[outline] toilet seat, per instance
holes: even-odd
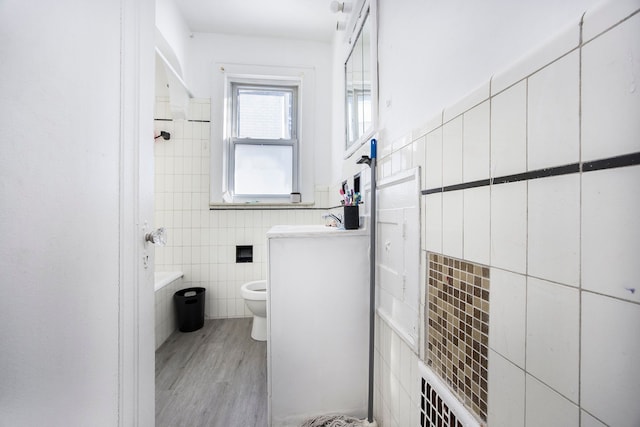
[[[241,288],[241,294],[244,299],[258,301],[262,300],[266,300],[266,280],[259,280],[245,283]]]

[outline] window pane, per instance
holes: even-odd
[[[270,195],[284,195],[292,192],[293,147],[289,146],[236,144],[235,149],[235,195],[255,195],[259,194]]]
[[[284,90],[252,88],[239,88],[237,100],[237,138],[274,139],[291,139],[292,113],[293,109],[292,102],[292,92]]]
[[[367,129],[369,129],[371,125],[371,113],[372,109],[371,104],[371,96],[370,92],[365,91],[358,93],[358,122],[361,126],[360,135],[363,135]]]

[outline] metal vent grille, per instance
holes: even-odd
[[[419,361],[419,370],[421,374],[421,398],[420,427],[480,427],[481,425],[473,416],[453,395],[435,374],[423,363]]]

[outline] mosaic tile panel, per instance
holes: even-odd
[[[429,335],[425,345],[426,363],[447,383],[465,405],[479,416],[483,421],[487,421],[488,386],[489,282],[489,268],[484,266],[438,254],[428,253],[427,285],[426,289],[428,305],[426,312],[425,327]]]

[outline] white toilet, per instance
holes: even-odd
[[[253,314],[253,324],[251,333],[251,337],[258,341],[267,341],[267,335],[266,300],[267,297],[266,288],[266,280],[259,280],[246,283],[241,286],[241,294],[245,301],[245,302]]]

